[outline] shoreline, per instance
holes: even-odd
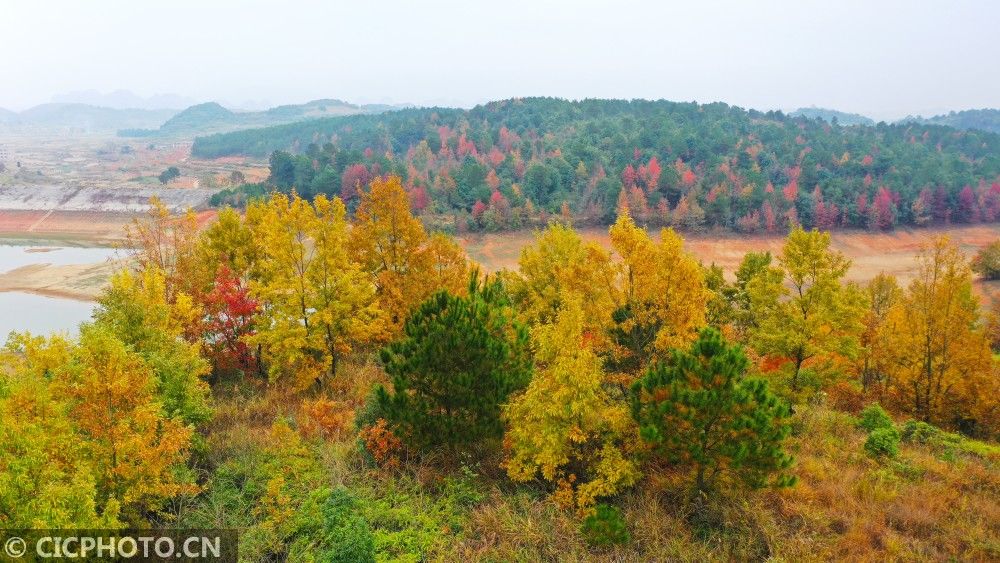
[[[58,299],[70,300],[85,303],[97,303],[97,297],[92,295],[68,290],[49,288],[6,286],[0,289],[0,293],[23,293]]]
[[[831,246],[851,259],[852,265],[847,277],[849,281],[864,282],[883,272],[896,276],[903,285],[910,280],[917,267],[916,258],[922,245],[939,235],[948,235],[970,257],[979,249],[1000,238],[1000,223],[979,223],[953,226],[912,227],[882,232],[853,229],[831,230]],[[67,211],[51,212],[16,212],[0,211],[0,244],[39,247],[115,247],[123,243],[126,225],[142,214]],[[39,263],[0,273],[0,292],[22,291],[51,297],[88,301],[95,300],[117,266],[114,262],[55,266],[44,264],[44,252],[38,252]],[[768,251],[779,254],[785,233],[743,235],[724,230],[692,233],[678,232],[685,240],[684,248],[705,265],[717,264],[730,278],[747,251]],[[456,234],[455,238],[467,255],[489,273],[516,267],[522,248],[534,242],[538,228],[497,233],[468,232]],[[576,228],[582,239],[610,250],[610,239],[607,226],[585,225]],[[976,287],[981,296],[993,295],[998,284],[976,280]],[[214,214],[213,210],[199,213],[203,226]],[[658,237],[657,228],[650,228],[651,236]]]
[[[0,292],[20,292],[84,302],[96,301],[113,273],[120,265],[119,260],[86,264],[54,265],[46,263],[29,264],[0,273]]]

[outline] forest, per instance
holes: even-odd
[[[981,307],[972,289],[974,270],[993,277],[1000,272],[1000,244],[970,262],[945,236],[925,245],[908,284],[883,274],[862,285],[844,280],[851,262],[830,246],[829,232],[795,226],[778,254],[748,253],[733,276],[698,261],[671,227],[652,236],[637,224],[629,202],[622,202],[609,229],[612,250],[582,240],[568,220],[554,216],[512,269],[486,274],[447,233],[426,229],[414,210],[406,179],[388,174],[360,184],[353,213],[339,196],[273,193],[247,202],[245,212],[226,207],[203,229],[193,212],[174,217],[160,204],[128,229],[128,265],[116,274],[77,336],[11,334],[0,354],[0,528],[223,528],[239,530],[241,561],[662,560],[997,559],[1000,555],[1000,367],[992,352],[998,341],[998,311]]]
[[[705,104],[633,100],[566,100],[550,98],[526,98],[492,102],[469,110],[432,108],[323,119],[196,138],[192,156],[207,158],[235,155],[270,158],[270,186],[289,194],[293,188],[301,197],[339,196],[352,212],[359,202],[359,188],[378,175],[392,174],[401,177],[415,211],[441,231],[500,230],[545,226],[552,216],[572,217],[578,224],[612,224],[617,209],[626,203],[639,223],[691,232],[709,229],[735,230],[744,233],[784,233],[796,225],[824,230],[843,228],[875,229],[997,221],[1000,216],[1000,136],[994,133],[911,121],[850,126],[804,115],[746,110],[721,103]],[[235,187],[218,195],[216,202],[242,206],[255,190]]]

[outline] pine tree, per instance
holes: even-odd
[[[475,272],[471,277],[467,296],[456,296],[444,291],[437,292],[416,308],[405,322],[402,338],[381,350],[381,359],[393,385],[392,392],[380,386],[376,389],[376,403],[397,434],[411,447],[422,451],[441,445],[458,449],[502,436],[501,407],[511,393],[527,385],[532,370],[527,329],[512,319],[512,312],[499,283],[479,280]]]
[[[633,415],[639,424],[641,438],[653,447],[653,451],[672,462],[690,466],[694,474],[695,486],[699,493],[711,492],[722,475],[729,474],[751,487],[792,485],[794,479],[782,471],[791,466],[792,458],[782,450],[782,442],[790,432],[788,405],[770,393],[764,380],[743,379],[749,363],[741,347],[729,345],[717,330],[705,327],[688,351],[674,350],[672,362],[651,368],[632,388]]]

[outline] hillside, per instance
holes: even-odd
[[[112,132],[122,128],[148,127],[162,122],[175,114],[175,110],[116,109],[76,103],[49,103],[32,107],[19,113],[0,111],[0,123],[23,130],[59,130],[72,129],[87,132]]]
[[[0,124],[4,124],[16,122],[18,117],[16,112],[11,111],[0,107]]]
[[[876,121],[863,115],[822,108],[811,107],[809,108],[800,108],[788,114],[792,117],[804,117],[812,119],[821,119],[831,124],[835,119],[839,125],[874,125]]]
[[[448,216],[455,228],[508,229],[545,221],[547,213],[569,212],[582,221],[607,222],[621,203],[627,203],[637,217],[649,225],[670,225],[689,230],[720,228],[748,232],[781,232],[793,223],[829,229],[843,227],[890,229],[896,226],[992,221],[1000,216],[1000,136],[975,130],[959,132],[944,126],[911,123],[845,127],[803,117],[741,109],[720,103],[704,105],[663,101],[588,100],[575,102],[545,97],[499,101],[467,110],[438,108],[410,109],[377,115],[355,115],[196,138],[191,155],[208,159],[227,155],[272,156],[272,184],[279,189],[340,195],[349,202],[356,196],[355,184],[387,172],[403,176],[418,211]]]
[[[943,125],[965,130],[976,129],[1000,134],[1000,109],[979,109],[954,112],[944,115],[940,115],[929,118],[908,118],[903,121],[912,121],[921,123]]]
[[[240,214],[229,209],[203,224],[197,214],[172,215],[162,206],[134,224],[117,264],[66,267],[26,266],[0,276],[0,291],[41,284],[44,291],[93,292],[97,280],[119,268],[77,336],[11,334],[0,353],[0,522],[8,529],[111,525],[129,529],[238,530],[240,561],[996,561],[1000,555],[1000,364],[990,347],[997,344],[977,321],[989,313],[972,296],[973,275],[958,241],[939,235],[921,243],[909,282],[884,275],[862,286],[848,280],[846,259],[827,233],[796,229],[766,254],[727,244],[740,265],[735,279],[703,265],[674,232],[651,236],[623,212],[609,231],[607,252],[586,242],[582,233],[558,221],[538,232],[505,274],[485,279],[452,237],[424,230],[398,177],[373,180],[352,219],[338,201],[275,195]]]
[[[258,112],[234,112],[215,102],[204,103],[189,107],[171,118],[156,129],[122,129],[118,134],[123,137],[174,137],[268,126],[324,117],[351,115],[379,111],[337,100],[324,99],[312,101],[304,104],[279,106]]]

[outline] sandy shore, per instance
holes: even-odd
[[[55,297],[87,301],[93,301],[98,297],[113,273],[119,266],[119,262],[104,262],[95,264],[66,265],[34,264],[25,266],[0,274],[0,291],[20,291]]]

